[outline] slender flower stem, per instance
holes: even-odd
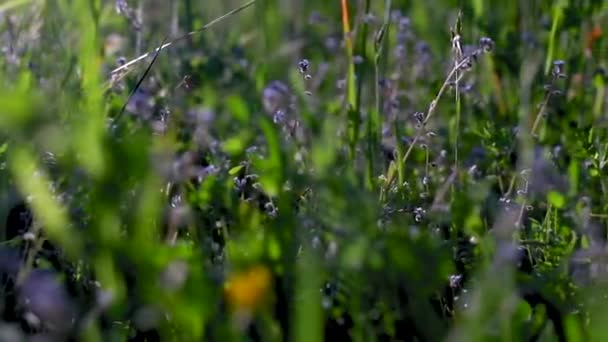
[[[211,21],[202,27],[196,30],[187,33],[181,36],[171,39],[169,42],[165,43],[158,48],[152,51],[147,52],[136,58],[132,60],[127,62],[119,67],[111,71],[112,75],[116,74],[145,59],[150,56],[152,56],[157,52],[169,47],[178,42],[187,38],[198,34],[210,28],[216,24],[233,15],[255,4],[256,0],[250,0],[250,1],[242,5]]]
[[[436,96],[431,102],[428,109],[427,113],[423,122],[423,127],[426,125],[434,113],[438,102],[449,85],[452,78],[457,72],[460,69],[465,65],[470,62],[469,57],[465,57],[462,61],[455,65],[446,78],[444,82]],[[412,142],[409,146],[403,158],[402,163],[406,162],[413,148],[422,135],[422,129],[417,134]],[[457,81],[462,77],[461,73]]]
[[[553,84],[551,84],[547,94],[540,107],[532,127],[530,133],[532,137],[535,137],[536,133],[537,130],[542,119],[545,115],[546,109],[551,98],[553,93],[552,88],[553,88]]]

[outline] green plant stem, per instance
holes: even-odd
[[[405,159],[402,145],[398,139],[396,144],[397,148],[397,157],[396,159],[397,163],[398,185],[399,188],[403,187],[405,180],[405,171],[404,167],[405,163],[400,161]],[[399,124],[397,120],[395,120],[394,125],[394,130],[395,136],[399,139],[401,133],[399,128]]]
[[[343,33],[345,44],[345,52],[347,63],[346,85],[347,121],[347,131],[350,156],[351,160],[355,160],[356,145],[358,137],[358,129],[360,120],[357,106],[356,71],[353,58],[353,42],[348,7],[348,2],[345,0],[341,0],[342,12]]]
[[[547,54],[545,62],[545,75],[549,72],[551,65],[552,60],[553,62],[555,51],[555,44],[557,33],[558,27],[560,26],[564,12],[564,9],[567,4],[567,0],[558,0],[553,6],[553,19],[547,47]]]
[[[361,111],[361,97],[364,81],[365,83],[365,76],[364,69],[367,64],[366,56],[367,48],[367,39],[369,26],[366,20],[363,20],[362,31],[359,37],[358,54],[364,58],[364,62],[360,64],[356,67],[357,81],[357,90],[355,110],[359,114]],[[374,136],[371,120],[373,110],[368,114],[367,137],[367,168],[366,187],[370,190],[373,186],[373,177],[374,173],[373,169],[374,151]],[[365,0],[363,16],[365,16],[369,13],[371,0]],[[374,65],[376,65],[376,58],[374,58]],[[357,128],[354,132],[358,132]]]
[[[380,65],[379,65],[383,50],[384,38],[390,24],[390,18],[391,0],[386,0],[385,5],[385,12],[384,21],[374,40],[375,55],[373,60],[374,66],[374,107],[370,112],[368,119],[367,131],[368,141],[368,165],[367,169],[368,177],[368,186],[370,189],[373,185],[375,157],[375,152],[378,151],[382,127],[382,104],[380,92]]]
[[[545,112],[552,95],[552,89],[549,89],[547,94],[540,107],[530,132],[530,135],[534,138],[537,130],[541,121],[545,114]],[[554,87],[552,83],[551,88]]]
[[[36,240],[32,244],[28,243],[29,247],[27,250],[27,253],[25,261],[23,265],[20,269],[18,273],[16,283],[18,287],[26,280],[34,266],[34,262],[36,257],[38,253],[41,249],[46,239],[40,236],[39,235],[39,229],[36,224],[34,224],[33,231],[34,236],[36,236]]]
[[[461,98],[459,88],[459,82],[460,76],[458,72],[456,73],[455,92],[455,96],[456,116],[455,120],[454,153],[454,168],[458,169],[458,152],[459,134],[461,115]]]

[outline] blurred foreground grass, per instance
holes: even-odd
[[[29,334],[49,340],[136,340],[189,341],[208,340],[505,341],[522,340],[601,341],[608,333],[606,240],[608,139],[607,111],[608,6],[604,2],[567,0],[516,2],[431,0],[422,2],[392,1],[256,0],[253,5],[161,51],[151,65],[151,57],[113,74],[115,69],[143,53],[156,50],[166,36],[180,37],[245,4],[239,1],[79,0],[31,0],[0,3],[0,216],[6,238],[0,249],[0,268],[3,283],[0,340],[23,341]]]

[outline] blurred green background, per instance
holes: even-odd
[[[0,249],[2,284],[0,340],[167,341],[309,341],[332,340],[375,341],[601,341],[607,335],[606,251],[608,134],[607,115],[608,2],[589,0],[524,1],[286,0],[225,1],[95,0],[6,0],[0,4],[0,217],[5,239]],[[151,56],[117,72],[112,71],[148,51]],[[157,46],[196,31],[155,55]],[[209,28],[198,30],[219,17]]]

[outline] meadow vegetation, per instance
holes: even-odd
[[[608,230],[608,102],[608,2],[591,0],[518,1],[394,0],[178,0],[6,0],[0,3],[0,219],[4,233],[0,250],[0,340],[5,341],[549,341],[603,341],[608,335]]]

